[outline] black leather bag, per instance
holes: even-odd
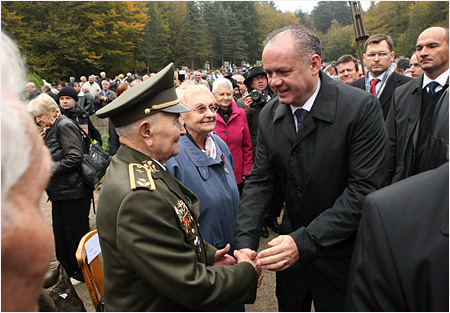
[[[87,185],[92,188],[99,182],[104,175],[109,165],[111,160],[111,156],[98,144],[93,144],[89,137],[83,129],[79,127],[80,129],[89,140],[90,144],[86,147],[87,151],[84,156],[84,158],[81,167],[81,175],[83,182]]]

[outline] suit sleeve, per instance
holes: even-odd
[[[264,135],[259,126],[258,131],[256,157],[252,169],[249,174],[246,181],[241,200],[240,200],[237,212],[234,240],[236,249],[250,248],[257,251],[259,243],[259,230],[261,229],[267,205],[270,203],[272,193],[275,188],[276,178],[266,152]]]
[[[403,292],[399,282],[396,267],[389,243],[389,239],[385,231],[385,226],[376,201],[371,195],[365,197],[364,206],[364,210],[354,251],[350,275],[347,299],[347,311],[359,311],[365,312],[372,311],[387,312],[400,311],[408,311],[408,308],[403,306],[404,300],[402,296]]]
[[[381,188],[386,179],[387,159],[387,132],[380,105],[375,97],[371,96],[362,107],[359,118],[355,122],[355,126],[350,135],[348,153],[348,172],[347,185],[343,191],[330,208],[324,211],[310,222],[307,227],[301,227],[290,234],[297,244],[300,255],[300,263],[310,263],[320,256],[327,254],[327,250],[342,244],[356,235],[361,217],[363,199],[368,194]]]
[[[117,221],[117,246],[122,255],[134,270],[150,285],[166,297],[192,310],[199,310],[241,303],[254,302],[256,295],[256,273],[251,264],[245,262],[231,266],[223,267],[207,266],[197,261],[197,254],[192,247],[186,240],[184,232],[178,226],[175,213],[172,207],[158,191],[136,190],[130,194],[123,200],[119,210]],[[208,247],[206,252],[209,256],[213,250]],[[144,203],[147,207],[143,208]]]
[[[396,164],[397,146],[397,135],[396,118],[395,120],[396,112],[396,96],[395,91],[392,98],[391,105],[386,121],[387,130],[388,134],[388,145],[389,149],[388,154],[388,168],[386,180],[386,185],[391,184],[395,173]]]

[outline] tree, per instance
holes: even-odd
[[[351,10],[347,1],[319,1],[312,11],[311,16],[313,21],[313,25],[319,32],[325,33],[329,28],[333,20],[336,20],[341,26],[350,25],[352,22]]]

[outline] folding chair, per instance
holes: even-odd
[[[103,267],[99,257],[101,250],[97,230],[93,230],[84,235],[79,244],[76,254],[78,265],[82,270],[86,286],[90,294],[91,300],[95,309],[97,309],[100,300],[103,296]]]

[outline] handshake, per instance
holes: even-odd
[[[259,253],[248,248],[233,251],[235,258],[227,254],[230,249],[230,245],[229,244],[223,249],[216,251],[214,263],[214,266],[224,266],[231,265],[243,262],[249,262],[254,267],[258,277],[258,288],[263,278],[262,271],[264,269],[275,271],[282,271],[294,265],[299,259],[299,254],[297,246],[293,238],[289,235],[281,235],[268,242],[269,247]]]

